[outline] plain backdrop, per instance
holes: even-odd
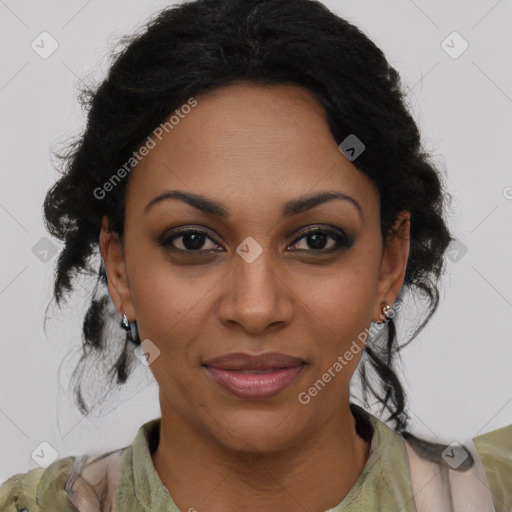
[[[402,355],[401,377],[408,394],[412,430],[431,439],[463,440],[512,423],[512,177],[511,154],[512,116],[512,3],[508,1],[332,0],[323,3],[362,29],[383,51],[402,77],[411,111],[420,128],[425,148],[432,153],[443,173],[452,198],[449,224],[458,241],[451,251],[441,289],[441,306],[427,327]],[[140,425],[159,415],[158,390],[147,368],[141,364],[130,384],[112,394],[110,403],[102,409],[103,414],[84,419],[74,407],[67,385],[81,344],[81,325],[87,302],[87,287],[71,297],[69,309],[53,313],[46,332],[42,329],[44,313],[51,296],[55,250],[61,246],[45,232],[41,209],[45,193],[58,177],[50,160],[50,150],[82,130],[85,118],[77,102],[76,89],[83,79],[102,79],[108,66],[108,55],[118,38],[139,28],[147,18],[171,3],[157,0],[78,0],[56,1],[0,0],[0,140],[1,147],[0,224],[1,234],[0,301],[1,329],[0,376],[0,480],[38,466],[34,452],[54,450],[59,457],[118,448],[131,443]],[[44,51],[57,50],[43,59],[40,38],[45,38]]]

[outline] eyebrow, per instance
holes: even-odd
[[[153,198],[144,209],[144,214],[153,206],[165,200],[174,199],[182,201],[196,208],[205,213],[223,218],[230,218],[230,212],[228,208],[222,204],[216,201],[200,195],[178,190],[166,191]],[[326,202],[337,199],[349,202],[356,208],[360,216],[363,216],[362,208],[358,201],[346,194],[339,192],[324,191],[288,201],[282,208],[282,216],[286,218],[302,213]]]

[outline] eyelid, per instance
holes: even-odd
[[[295,239],[290,245],[295,245],[311,233],[322,233],[327,234],[329,238],[333,239],[336,243],[335,247],[327,250],[323,249],[316,250],[304,250],[307,252],[316,252],[319,254],[325,253],[326,254],[332,251],[336,251],[337,249],[348,248],[352,247],[355,241],[354,237],[347,234],[343,229],[330,226],[316,225],[310,225],[312,226],[300,232]]]
[[[312,232],[324,232],[330,234],[334,234],[339,236],[343,236],[349,238],[343,229],[332,226],[325,225],[321,224],[309,224],[311,225],[304,226],[302,230],[298,234],[296,238],[302,237]]]
[[[217,245],[222,246],[214,237],[210,236],[210,232],[207,228],[201,227],[196,227],[192,225],[183,225],[185,226],[180,226],[166,230],[163,234],[158,237],[158,243],[162,246],[166,246],[170,247],[172,242],[180,237],[188,234],[195,233],[202,235],[209,239]],[[199,250],[197,251],[184,251],[187,252],[199,252],[203,250]]]
[[[172,251],[187,253],[198,255],[215,252],[221,252],[225,250],[220,243],[214,237],[210,236],[210,229],[203,227],[197,227],[193,225],[184,225],[166,230],[158,239],[159,245]],[[355,242],[355,238],[349,235],[341,228],[319,224],[310,224],[302,229],[287,247],[293,246],[299,243],[310,234],[319,233],[324,233],[335,242],[335,246],[328,249],[295,249],[291,251],[313,253],[320,255],[338,251],[339,250],[351,248]],[[222,249],[207,249],[189,250],[173,247],[173,242],[181,237],[193,233],[201,234]]]

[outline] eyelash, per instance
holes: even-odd
[[[351,248],[354,243],[354,238],[349,237],[342,232],[332,228],[325,227],[323,228],[316,228],[310,229],[302,233],[291,245],[296,245],[303,239],[310,235],[319,233],[326,234],[336,242],[334,246],[328,249],[297,249],[298,252],[307,252],[320,254],[327,254],[345,249]],[[175,240],[190,234],[204,235],[218,245],[212,238],[208,236],[206,232],[198,229],[183,229],[166,236],[162,236],[159,240],[159,245],[173,252],[184,253],[190,253],[196,255],[217,252],[222,252],[215,249],[209,250],[197,249],[199,250],[182,249],[174,247],[172,244]]]

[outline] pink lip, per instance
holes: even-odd
[[[306,364],[291,367],[272,369],[265,373],[256,373],[249,370],[230,370],[222,369],[206,366],[206,368],[215,380],[234,395],[243,399],[251,399],[255,400],[273,397],[282,391],[294,381]]]
[[[266,370],[293,367],[301,365],[307,362],[297,357],[277,352],[267,352],[253,355],[248,353],[239,353],[230,353],[210,359],[203,363],[205,366],[226,370]]]

